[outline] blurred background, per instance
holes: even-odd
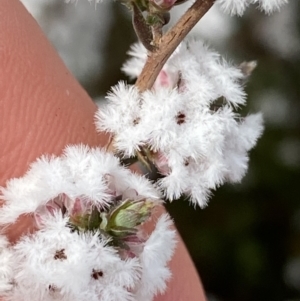
[[[167,206],[188,248],[200,274],[209,300],[214,301],[267,301],[300,301],[300,17],[300,1],[292,1],[279,12],[268,17],[252,6],[242,18],[226,16],[216,6],[204,17],[193,31],[191,35],[201,37],[232,62],[239,64],[245,60],[258,60],[258,66],[247,85],[248,105],[243,109],[244,113],[262,111],[265,118],[265,131],[256,148],[251,152],[249,172],[240,185],[226,185],[217,190],[211,200],[208,207],[203,210],[195,209],[186,201],[175,201]],[[130,14],[124,6],[114,1],[106,1],[96,6],[94,2],[80,0],[68,4],[61,0],[21,0],[36,19],[68,67],[95,101],[102,99],[109,88],[121,79],[126,79],[120,70],[130,44],[136,40],[130,21]],[[185,9],[186,5],[174,10],[171,20],[175,21]]]

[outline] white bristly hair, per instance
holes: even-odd
[[[100,108],[96,115],[96,125],[99,131],[106,131],[114,135],[114,147],[126,157],[134,156],[143,146],[155,153],[153,160],[159,170],[165,177],[159,180],[158,185],[163,191],[166,197],[171,200],[179,198],[183,194],[188,195],[193,203],[204,207],[212,190],[227,181],[239,183],[245,174],[248,166],[248,151],[253,148],[263,129],[261,114],[250,115],[243,119],[235,110],[246,103],[246,96],[243,86],[244,76],[240,68],[234,66],[226,61],[215,51],[211,50],[200,41],[191,41],[182,43],[167,62],[160,73],[152,89],[141,93],[133,86],[121,82],[111,90],[107,97],[108,104]],[[131,57],[122,69],[132,77],[138,75],[147,56],[146,50],[140,45],[136,45],[131,48]]]
[[[251,4],[258,4],[258,7],[263,11],[268,14],[270,14],[274,12],[279,10],[281,6],[289,2],[287,1],[289,0],[217,0],[216,3],[221,5],[220,6],[226,13],[230,13],[232,15],[237,15],[242,16],[244,13],[247,7]]]

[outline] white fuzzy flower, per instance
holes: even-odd
[[[1,224],[13,223],[21,214],[31,214],[35,218],[37,230],[34,234],[25,234],[12,246],[4,236],[0,236],[0,297],[4,297],[8,301],[25,300],[50,301],[54,300],[75,301],[151,301],[156,294],[165,292],[167,281],[171,274],[167,265],[174,251],[175,245],[175,234],[169,217],[166,213],[158,219],[152,234],[145,234],[141,225],[150,218],[154,206],[160,203],[159,194],[148,180],[119,165],[119,160],[111,154],[106,153],[99,149],[80,145],[67,147],[63,155],[59,157],[43,157],[35,162],[23,178],[10,180],[2,191],[2,199],[6,201],[0,211]],[[20,205],[20,200],[28,205]]]
[[[30,236],[25,236],[13,247],[14,255],[14,287],[11,293],[11,300],[54,300],[85,300],[89,296],[88,300],[114,300],[118,301],[125,300],[134,300],[133,295],[130,291],[134,290],[139,283],[141,275],[141,267],[137,258],[129,258],[123,261],[119,256],[117,250],[107,245],[107,240],[101,237],[100,233],[89,233],[79,234],[75,232],[71,233],[71,229],[67,225],[67,219],[62,217],[60,213],[53,216],[48,216],[41,230]]]
[[[12,280],[14,275],[13,273],[13,269],[14,261],[13,254],[9,245],[9,243],[6,237],[2,235],[0,235],[0,296],[5,294],[8,291],[12,289],[13,283],[12,285]]]
[[[50,201],[64,194],[74,201],[78,198],[89,199],[94,205],[104,207],[110,204],[111,200],[117,195],[121,195],[124,191],[131,189],[135,190],[137,194],[152,198],[158,198],[159,194],[145,178],[141,176],[132,174],[128,169],[121,167],[117,158],[109,154],[98,148],[91,149],[82,145],[67,147],[63,156],[59,157],[49,156],[44,156],[32,164],[31,167],[24,177],[16,179],[12,179],[7,182],[6,187],[0,187],[0,199],[4,200],[5,204],[0,211],[0,224],[6,224],[15,222],[19,215],[31,213],[35,212],[40,206],[44,206]],[[113,191],[111,191],[111,185],[113,185]]]
[[[104,121],[101,124],[101,130],[110,132],[117,133],[116,142],[119,146],[120,150],[126,150],[124,155],[132,156],[138,147],[141,140],[144,136],[144,134],[137,125],[141,117],[140,114],[140,110],[138,105],[140,96],[137,90],[132,86],[127,86],[124,82],[120,82],[117,86],[113,87],[111,92],[106,97],[109,101],[111,105],[96,113],[96,120],[100,119]]]
[[[145,301],[149,301],[158,293],[163,293],[166,289],[167,281],[171,276],[170,270],[166,267],[165,262],[169,261],[173,255],[176,243],[175,238],[175,230],[170,230],[172,223],[168,215],[164,213],[157,222],[156,228],[152,233],[145,244],[144,249],[140,257],[141,265],[143,269],[140,286],[136,293],[137,300]]]
[[[35,300],[40,301],[49,300],[82,301],[86,300],[99,301],[152,301],[154,296],[165,291],[167,281],[170,277],[171,273],[166,265],[172,257],[175,246],[175,232],[172,228],[172,222],[167,214],[162,215],[158,220],[152,234],[146,238],[142,250],[138,256],[123,258],[115,248],[109,245],[109,241],[98,232],[79,233],[70,229],[67,217],[63,217],[59,211],[52,215],[44,216],[44,223],[41,229],[34,234],[23,236],[14,246],[9,246],[8,242],[2,239],[4,243],[1,247],[0,262],[0,296],[5,296],[5,300],[17,301],[21,299],[25,301]]]
[[[152,89],[141,93],[133,86],[126,86],[123,82],[114,88],[108,97],[109,103],[98,110],[96,117],[97,128],[111,133],[114,137],[114,147],[126,156],[134,156],[138,151],[149,150],[151,159],[158,169],[165,177],[159,180],[158,184],[169,200],[178,198],[183,194],[190,196],[193,203],[198,203],[201,207],[205,206],[211,189],[215,189],[226,181],[239,182],[245,174],[248,164],[248,157],[247,152],[254,146],[262,131],[262,115],[251,115],[243,119],[233,110],[245,104],[245,94],[242,84],[244,76],[240,68],[234,67],[227,62],[216,52],[211,50],[200,42],[193,41],[181,44],[167,62],[157,79]],[[145,52],[139,53],[140,47],[136,46],[130,51],[134,57],[125,64],[124,71],[131,71],[130,76],[137,76],[146,57]]]
[[[281,6],[289,2],[287,1],[289,0],[217,0],[216,3],[221,5],[221,7],[226,13],[230,13],[232,15],[239,15],[239,16],[243,15],[247,7],[251,4],[258,4],[259,8],[269,14],[275,11],[280,9]]]

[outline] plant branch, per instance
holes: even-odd
[[[164,35],[162,37],[158,48],[151,53],[150,54],[142,71],[136,82],[136,87],[142,92],[152,87],[159,73],[168,59],[189,32],[213,5],[216,0],[197,0],[186,12],[172,28]]]

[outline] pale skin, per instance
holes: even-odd
[[[104,133],[99,134],[95,130],[94,119],[95,105],[86,93],[66,68],[53,48],[49,43],[34,20],[18,0],[0,0],[0,141],[0,185],[4,186],[8,179],[22,176],[34,160],[43,154],[60,154],[66,145],[82,143],[92,146],[103,146],[107,144],[108,138]],[[190,257],[182,241],[178,235],[179,242],[174,256],[170,264],[173,276],[169,282],[166,294],[157,297],[154,301],[206,301],[199,277]],[[31,228],[31,219],[24,217],[7,230],[7,235],[11,241],[15,241],[22,233]]]

